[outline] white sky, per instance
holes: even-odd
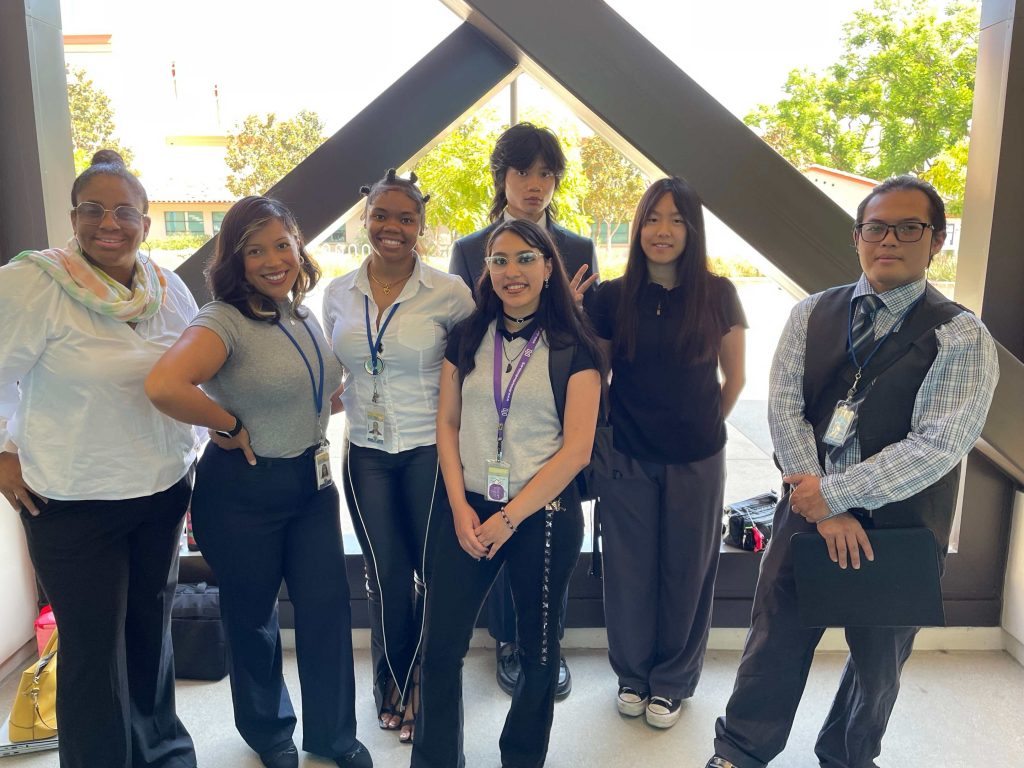
[[[246,114],[274,111],[287,116],[305,107],[316,110],[326,122],[328,133],[334,132],[461,22],[438,0],[337,0],[177,0],[171,4],[133,0],[61,0],[65,34],[112,33],[114,55],[80,57],[73,63],[85,65],[112,97],[121,130],[128,136],[152,131],[192,133],[217,132],[217,112],[212,89],[217,85],[220,96],[220,131],[228,130]],[[871,0],[742,0],[721,3],[690,0],[610,0],[613,7],[735,114],[742,115],[757,103],[776,100],[789,69],[800,67],[822,68],[836,58],[842,23]],[[171,63],[176,67],[178,95],[174,98]]]
[[[168,151],[165,139],[170,134],[225,134],[248,114],[273,112],[288,118],[303,107],[319,113],[330,136],[462,22],[439,0],[181,0],[157,3],[150,0],[60,0],[64,34],[112,34],[112,54],[71,54],[69,64],[84,67],[113,100],[118,136],[137,153],[135,162],[148,186],[166,182],[176,186],[202,176],[222,182],[227,173],[219,150]],[[795,68],[821,69],[836,60],[840,51],[842,27],[855,10],[871,6],[871,0],[730,0],[607,0],[612,7],[738,117],[758,104],[776,102],[789,71]],[[521,78],[520,109],[547,108],[553,98],[529,78]],[[171,74],[172,61],[176,71],[177,96]]]

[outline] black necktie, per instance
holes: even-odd
[[[866,358],[874,344],[875,339],[874,328],[874,321],[876,312],[883,304],[882,300],[875,294],[866,294],[859,298],[859,306],[851,333],[852,347],[858,366],[863,367]]]
[[[874,321],[877,310],[884,304],[876,294],[866,294],[859,298],[853,327],[851,331],[852,346],[858,367],[863,367],[875,343]],[[841,446],[829,446],[827,452],[832,463],[836,464],[852,443],[856,435],[856,429],[853,428]]]

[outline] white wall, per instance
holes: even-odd
[[[1005,639],[1007,650],[1024,665],[1024,493],[1017,492],[1015,500],[1010,537],[1008,560],[1004,586],[1002,626],[1006,635]]]
[[[34,634],[33,623],[36,614],[36,592],[34,574],[26,548],[24,532],[18,513],[0,496],[0,669],[4,668],[8,660],[12,659]]]

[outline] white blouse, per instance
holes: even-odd
[[[373,298],[367,271],[368,259],[356,270],[332,281],[325,292],[323,317],[325,333],[345,370],[342,400],[345,408],[347,439],[355,445],[382,449],[390,454],[436,443],[436,417],[441,368],[448,331],[473,311],[474,303],[470,291],[460,277],[442,272],[427,265],[417,256],[411,276],[396,300],[399,305],[382,338],[384,370],[378,377],[379,404],[373,408],[385,411],[385,426],[382,446],[367,440],[367,415],[374,389],[373,377],[363,368],[370,354],[366,330],[366,313],[364,299],[368,299],[371,333],[376,340],[378,308]],[[390,311],[390,306],[381,317],[382,325]]]
[[[166,300],[158,314],[134,327],[91,311],[75,300],[36,265],[21,260],[0,268],[0,431],[0,447],[18,451],[25,483],[43,497],[61,500],[86,499],[104,500],[137,498],[168,489],[183,476],[195,458],[200,443],[197,431],[158,412],[145,395],[143,381],[159,357],[175,342],[197,312],[195,300],[179,277],[166,269]]]

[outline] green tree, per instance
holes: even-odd
[[[939,182],[955,213],[962,198],[966,144],[973,103],[974,78],[979,30],[979,11],[976,3],[956,0],[937,13],[931,0],[876,0],[872,9],[858,11],[844,26],[843,51],[838,61],[821,73],[792,70],[784,87],[785,97],[774,105],[758,105],[744,120],[778,151],[798,167],[816,163],[875,178],[910,172]]]
[[[630,221],[647,184],[646,179],[638,168],[600,136],[595,135],[582,139],[580,151],[583,170],[588,180],[587,194],[583,197],[583,210],[594,223],[604,224],[606,253],[610,256],[612,251],[612,237],[620,225]]]
[[[279,121],[273,112],[261,119],[258,115],[248,115],[234,133],[229,134],[225,162],[232,172],[227,176],[226,186],[234,194],[240,196],[264,193],[297,165],[308,157],[325,139],[323,133],[324,125],[316,112],[302,109],[294,118]]]
[[[502,129],[495,112],[488,110],[477,114],[458,127],[428,152],[415,166],[421,189],[432,196],[427,207],[428,225],[435,235],[440,228],[447,228],[453,240],[487,225],[493,185],[489,168],[489,156]]]
[[[70,72],[67,88],[72,134],[72,142],[76,176],[88,167],[93,154],[100,149],[112,149],[120,154],[130,169],[134,153],[114,137],[115,130],[114,115],[109,96],[89,79],[84,69],[75,69]]]

